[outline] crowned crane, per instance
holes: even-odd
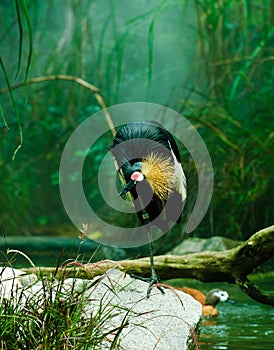
[[[134,276],[149,283],[147,297],[149,297],[153,285],[160,283],[155,271],[152,249],[152,241],[151,224],[159,227],[163,232],[167,232],[171,223],[180,222],[184,203],[186,198],[186,182],[184,173],[181,164],[179,152],[177,145],[173,137],[160,123],[151,121],[129,123],[120,128],[116,135],[110,148],[114,158],[116,169],[124,186],[122,190],[119,194],[121,196],[127,194],[132,200],[138,217],[142,225],[145,225],[147,229],[151,271],[151,278],[146,278]],[[158,287],[164,294],[163,290],[159,285]]]

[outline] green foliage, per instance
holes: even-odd
[[[102,298],[98,305],[97,300],[88,300],[84,293],[80,293],[75,290],[75,285],[65,293],[62,291],[63,285],[63,281],[59,281],[57,286],[54,280],[41,279],[41,287],[43,292],[40,299],[29,297],[26,303],[22,292],[20,298],[2,299],[0,305],[0,341],[1,349],[36,349],[40,348],[47,349],[97,349],[103,344],[110,349],[120,349],[119,344],[119,338],[121,331],[128,325],[128,310],[123,310],[121,307],[113,305]],[[110,327],[110,320],[120,314],[124,315],[120,326],[116,328]],[[94,311],[87,317],[87,304]]]
[[[27,59],[27,63],[25,73],[25,81],[27,80],[28,74],[30,67],[32,55],[32,28],[29,17],[27,5],[25,0],[15,0],[15,6],[16,10],[17,20],[19,35],[19,41],[18,60],[16,73],[15,78],[17,77],[20,70],[23,52],[23,39],[24,31],[22,22],[24,17],[27,27],[27,31],[29,38],[29,49]],[[14,110],[16,115],[18,126],[20,139],[19,144],[16,148],[13,154],[13,160],[23,144],[23,134],[21,122],[21,119],[13,93],[8,75],[2,57],[0,57],[0,64],[10,96]],[[2,115],[5,126],[8,128],[7,120],[6,120],[4,111]],[[1,111],[3,111],[1,104],[0,103]]]
[[[187,115],[197,126],[206,143],[211,155],[215,172],[215,181],[214,194],[208,218],[208,234],[219,234],[240,239],[246,238],[253,232],[271,223],[273,219],[270,201],[274,194],[272,185],[273,181],[273,110],[272,106],[274,77],[271,55],[274,32],[270,19],[271,5],[268,1],[255,1],[251,3],[246,1],[212,1],[196,1],[200,37],[199,46],[200,52],[204,60],[206,74],[203,78],[203,86],[206,81],[206,88],[200,96],[199,103],[194,104],[189,101],[184,101],[188,106]]]
[[[141,2],[68,1],[64,3],[39,1],[31,2],[14,0],[14,6],[4,7],[0,14],[0,21],[4,27],[1,31],[1,80],[3,84],[0,88],[2,122],[0,144],[0,180],[1,230],[9,235],[31,234],[37,225],[59,225],[69,221],[61,203],[58,187],[58,174],[60,158],[65,144],[71,133],[81,122],[100,109],[98,102],[89,91],[69,81],[51,81],[26,86],[16,90],[10,88],[15,84],[36,76],[52,74],[68,74],[80,77],[100,87],[107,105],[132,101],[147,101],[166,105],[182,113],[196,126],[207,146],[212,159],[215,174],[214,193],[211,205],[206,217],[194,234],[202,236],[222,235],[237,239],[247,238],[258,229],[271,224],[273,220],[271,199],[273,195],[273,88],[274,82],[273,59],[273,48],[272,3],[268,0],[228,0],[184,1],[180,0]],[[101,139],[89,153],[85,165],[83,182],[88,201],[93,204],[100,216],[109,221],[129,225],[136,219],[115,215],[100,197],[96,172],[111,142],[111,136]],[[189,196],[185,217],[189,216],[196,197],[197,187],[194,181],[197,177],[195,166],[189,154],[182,151],[183,163],[188,180]],[[23,142],[24,136],[24,144],[12,162],[13,153]],[[109,176],[114,173],[110,165]],[[64,21],[58,20],[60,13]],[[9,95],[3,89],[8,88]]]

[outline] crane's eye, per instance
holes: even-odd
[[[144,180],[144,175],[140,172],[136,171],[132,173],[131,178],[132,181],[136,181],[140,182],[140,181]]]

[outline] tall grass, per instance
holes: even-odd
[[[195,1],[199,36],[197,64],[202,64],[204,68],[201,83],[202,89],[195,90],[200,102],[194,103],[188,100],[184,101],[188,118],[195,124],[203,137],[211,155],[215,172],[214,194],[209,214],[201,227],[204,236],[215,234],[241,239],[245,239],[253,232],[260,228],[272,223],[273,217],[270,201],[274,194],[272,185],[273,181],[273,110],[272,106],[274,81],[273,68],[273,46],[274,28],[271,23],[271,1],[256,0],[252,2],[243,0],[237,1]]]
[[[2,299],[0,305],[0,343],[1,349],[78,349],[98,349],[102,347],[110,349],[120,349],[119,342],[119,338],[122,330],[128,325],[129,311],[114,305],[103,296],[101,300],[92,299],[84,288],[77,290],[76,279],[72,279],[72,285],[65,284],[61,279],[59,282],[53,279],[42,278],[40,281],[36,281],[37,291],[35,295],[27,295],[28,289],[8,299]],[[111,327],[111,320],[119,314],[124,315],[121,319],[121,324],[116,327]]]

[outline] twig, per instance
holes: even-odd
[[[86,88],[90,90],[93,94],[99,105],[102,109],[104,113],[108,125],[114,137],[116,133],[114,125],[110,115],[105,104],[102,96],[98,87],[78,77],[74,76],[58,74],[59,75],[52,75],[37,77],[28,80],[24,82],[19,83],[10,87],[11,90],[14,90],[24,86],[42,82],[50,81],[59,80],[71,81],[81,85]],[[0,94],[2,94],[6,93],[10,91],[9,88],[2,88],[4,89],[0,89]]]

